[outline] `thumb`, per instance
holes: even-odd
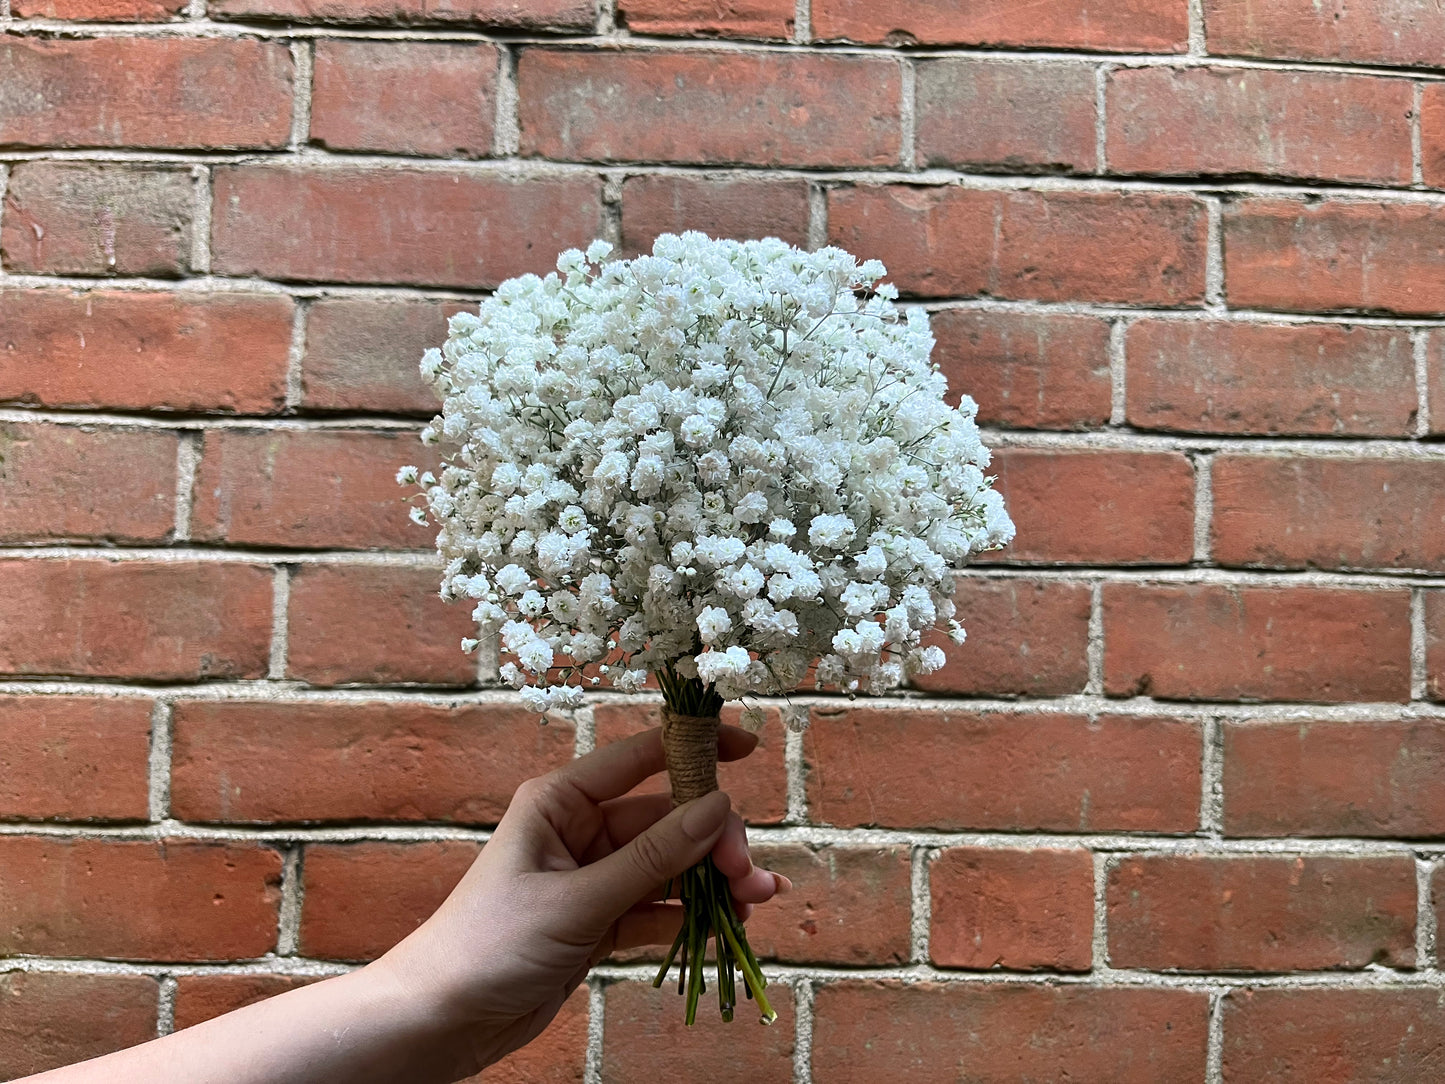
[[[711,850],[723,831],[730,808],[730,799],[725,792],[715,791],[675,809],[613,853],[583,868],[586,897],[591,904],[605,911],[608,923],[647,898],[668,879],[679,875],[702,860]]]

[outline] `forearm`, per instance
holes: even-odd
[[[330,1084],[342,1080],[359,1084],[427,1084],[456,1081],[477,1071],[471,1037],[439,1023],[437,1014],[381,967],[373,966],[297,989],[162,1038],[99,1058],[30,1078],[25,1084],[294,1084]]]

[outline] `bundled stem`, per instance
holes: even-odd
[[[684,908],[685,920],[655,979],[654,986],[660,988],[675,960],[680,960],[679,993],[686,995],[685,1023],[694,1024],[699,997],[705,990],[704,959],[709,936],[715,941],[717,988],[722,1019],[731,1022],[736,1004],[735,971],[742,972],[746,996],[756,1001],[764,1024],[771,1024],[777,1017],[764,992],[767,983],[749,946],[743,924],[736,916],[727,879],[716,867],[710,855],[679,878],[679,896]],[[685,680],[665,672],[662,679],[667,701],[663,713],[663,740],[675,806],[716,791],[717,735],[722,700],[695,679]]]

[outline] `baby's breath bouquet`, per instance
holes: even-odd
[[[637,691],[652,673],[664,694],[663,738],[675,804],[716,789],[717,726],[723,702],[790,693],[803,682],[849,694],[882,692],[943,665],[943,650],[921,644],[921,633],[944,621],[959,644],[951,571],[978,552],[1007,544],[1015,530],[992,483],[969,396],[949,407],[924,311],[898,311],[882,265],[830,247],[810,254],[775,239],[739,243],[687,233],[658,237],[651,256],[611,261],[605,241],[560,255],[557,273],[508,280],[474,313],[454,315],[444,347],[427,351],[421,365],[445,404],[422,437],[445,451],[439,478],[407,467],[399,480],[421,487],[413,518],[437,523],[443,597],[474,599],[479,638],[500,635],[501,676],[537,711],[580,706],[588,686]],[[769,1023],[765,984],[721,875],[708,859],[680,880],[686,921],[657,978],[659,986],[679,953],[688,1024],[695,1016],[708,937],[715,935],[718,989],[725,1020],[735,1007],[735,969]]]

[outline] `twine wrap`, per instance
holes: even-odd
[[[672,805],[676,807],[718,789],[716,772],[719,716],[692,716],[675,713],[669,706],[662,708],[662,739],[672,792]]]

